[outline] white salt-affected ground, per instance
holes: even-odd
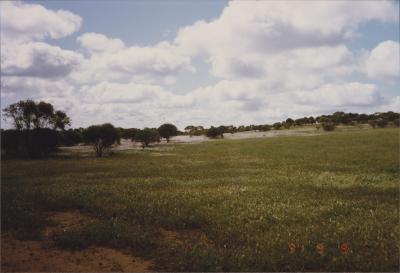
[[[260,131],[252,131],[240,132],[232,134],[224,134],[224,138],[229,139],[237,139],[258,138],[267,137],[288,136],[300,136],[315,135],[323,133],[314,127],[303,127],[298,129],[280,130],[272,130],[264,132]]]
[[[260,138],[264,138],[284,136],[306,136],[322,134],[323,132],[322,130],[318,130],[313,126],[308,127],[304,127],[291,129],[276,130],[272,130],[264,132],[260,131],[254,131],[238,132],[233,134],[227,133],[224,134],[224,139],[243,139]],[[210,139],[203,135],[199,136],[180,135],[171,138],[169,143],[173,144],[182,143],[190,144],[193,143],[200,143],[206,141],[217,141],[220,139]],[[133,142],[125,139],[121,139],[120,145],[115,145],[112,150],[123,150],[142,149],[141,143],[137,142]],[[80,144],[75,146],[69,147],[62,147],[62,149],[69,150],[91,151],[94,149],[90,146]],[[162,145],[168,144],[164,138],[161,142],[156,144],[156,147],[152,146],[152,149],[156,149]]]

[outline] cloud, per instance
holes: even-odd
[[[11,46],[7,45],[2,46],[1,51],[2,75],[9,76],[24,76],[44,78],[64,77],[68,75],[74,67],[75,67],[84,59],[81,55],[73,51],[64,50],[59,47],[40,42],[29,42],[31,43],[15,44]]]
[[[400,66],[399,62],[400,58],[399,53],[400,50],[399,43],[394,41],[388,40],[381,43],[372,50],[367,58],[365,65],[365,72],[369,77],[391,83],[398,82],[400,79]]]
[[[63,10],[54,11],[37,4],[28,4],[18,1],[3,1],[0,3],[1,17],[1,35],[4,43],[11,43],[43,40],[47,38],[58,39],[70,35],[79,29],[82,19],[77,15],[71,12]]]
[[[49,101],[59,108],[67,111],[76,127],[99,123],[110,122],[118,126],[131,127],[158,126],[164,122],[171,122],[182,128],[187,125],[252,124],[268,123],[285,119],[343,111],[369,112],[391,110],[399,105],[399,97],[395,98],[386,95],[379,82],[369,83],[366,74],[370,79],[397,83],[399,72],[398,42],[384,41],[370,52],[361,52],[349,48],[346,43],[358,37],[359,25],[372,20],[380,22],[392,22],[396,20],[396,6],[393,2],[363,1],[356,2],[344,1],[230,1],[219,17],[211,22],[199,21],[180,29],[172,42],[163,41],[148,46],[129,45],[115,37],[108,37],[101,33],[88,32],[81,35],[76,39],[79,48],[73,52],[47,43],[47,39],[56,39],[70,35],[80,27],[81,17],[67,11],[53,11],[39,5],[19,2],[1,2],[2,37],[1,52],[2,79],[1,94],[3,107],[20,99],[30,98]],[[199,73],[189,77],[207,79],[204,84],[178,94],[180,81],[190,73]],[[210,67],[196,69],[197,60],[204,60]]]
[[[107,51],[117,51],[123,49],[125,46],[123,42],[119,39],[112,39],[102,34],[96,33],[85,33],[77,38],[77,42],[81,45],[81,47],[88,51],[90,54],[102,52]]]
[[[53,80],[37,78],[29,77],[22,77],[8,76],[6,77],[2,77],[1,88],[1,92],[2,96],[7,97],[24,97],[28,98],[37,99],[54,96],[66,98],[65,97],[73,95],[74,86],[64,80],[56,79],[58,80]]]
[[[368,112],[387,102],[376,85],[353,82],[338,84],[321,84],[314,88],[301,89],[295,88],[291,89],[287,89],[285,85],[277,86],[267,80],[241,80],[231,81],[223,80],[214,85],[209,86],[195,90],[193,94],[195,101],[195,106],[201,109],[207,110],[212,124],[217,119],[222,124],[234,123],[239,125],[240,121],[246,121],[246,123],[259,123],[268,121],[270,122],[283,119],[287,117],[300,117],[306,115],[314,115],[331,111],[354,109],[358,109],[364,112]],[[207,123],[207,117],[203,120]]]
[[[296,102],[301,104],[318,105],[321,107],[338,107],[361,106],[366,107],[379,105],[383,100],[382,94],[378,91],[376,86],[372,84],[365,84],[357,82],[349,82],[351,83],[339,84],[324,84],[316,89],[305,91],[297,91],[292,94]]]
[[[2,76],[15,76],[45,78],[66,77],[84,58],[78,53],[45,43],[42,41],[49,38],[58,39],[70,35],[79,29],[82,20],[79,16],[68,11],[60,10],[54,11],[37,4],[28,4],[18,1],[4,1],[0,3],[1,19],[1,60]]]
[[[395,4],[391,2],[360,1],[356,2],[346,1],[319,1],[230,1],[219,18],[210,22],[200,21],[180,29],[174,41],[183,52],[192,55],[205,55],[212,66],[211,73],[215,76],[221,78],[253,77],[268,76],[268,66],[275,67],[274,61],[279,57],[287,62],[287,66],[300,66],[295,62],[299,61],[306,69],[309,61],[318,69],[331,68],[330,59],[337,61],[337,57],[341,58],[343,54],[348,55],[347,49],[344,44],[357,36],[357,28],[361,23],[373,20],[385,22],[396,20],[397,16]],[[308,58],[308,62],[303,61],[304,57]],[[309,58],[316,55],[317,59]]]
[[[210,22],[199,21],[192,25],[181,28],[178,33],[175,42],[192,52],[203,51],[210,53],[223,53],[225,49],[244,51],[248,50],[260,52],[278,51],[301,47],[315,47],[337,45],[353,37],[359,24],[366,21],[375,20],[386,22],[397,20],[396,8],[394,3],[387,1],[374,2],[362,1],[357,2],[345,1],[314,2],[306,1],[230,1],[218,19]]]
[[[98,103],[102,104],[107,103],[129,104],[131,105],[136,104],[152,104],[153,106],[170,108],[183,107],[189,107],[194,103],[191,99],[185,96],[174,94],[157,85],[150,85],[131,83],[125,84],[105,82],[102,82],[93,86],[86,86],[82,87],[81,92],[83,96],[82,99],[87,103]]]
[[[131,82],[152,83],[159,81],[169,84],[174,83],[175,77],[180,73],[185,71],[194,72],[195,70],[191,63],[191,57],[180,53],[174,46],[167,42],[163,42],[152,46],[143,47],[135,46],[126,47],[119,39],[111,39],[101,34],[89,33],[79,37],[78,41],[85,50],[88,50],[89,54],[88,58],[82,64],[73,77],[79,82],[84,83],[107,81]]]

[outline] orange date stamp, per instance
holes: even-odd
[[[288,244],[288,250],[290,254],[294,254],[297,252],[304,253],[305,249],[305,245],[303,244],[296,244],[292,242]],[[323,243],[317,243],[315,246],[315,250],[319,255],[324,256],[325,256],[327,252],[327,248],[325,244]],[[348,252],[350,248],[348,243],[341,243],[339,247],[340,252],[343,254],[349,253]]]

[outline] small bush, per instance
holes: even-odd
[[[273,126],[274,129],[277,130],[281,129],[282,125],[280,122],[276,122],[278,123],[274,123]]]
[[[333,131],[335,128],[335,124],[332,122],[322,122],[321,125],[324,131]]]
[[[374,120],[369,120],[368,123],[372,128],[376,128],[377,126],[377,122]]]
[[[387,120],[383,119],[378,119],[376,122],[376,123],[379,128],[383,128],[387,126],[388,122]]]
[[[271,130],[271,126],[266,124],[261,126],[261,131],[267,131]]]
[[[142,148],[147,147],[148,147],[150,143],[155,142],[160,142],[160,137],[159,133],[156,129],[146,128],[142,129],[144,130],[140,130],[136,133],[135,138],[135,140],[141,142],[142,144]]]
[[[212,127],[208,129],[206,133],[207,137],[212,138],[217,138],[219,135],[222,139],[223,137],[223,132],[218,128],[212,126]]]

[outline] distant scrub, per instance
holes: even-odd
[[[163,124],[157,128],[146,128],[142,129],[134,128],[115,128],[112,124],[92,125],[87,128],[71,129],[66,129],[71,123],[70,119],[64,112],[57,110],[50,103],[27,100],[12,104],[3,109],[4,117],[12,122],[16,130],[2,130],[1,154],[6,157],[45,157],[59,146],[72,146],[83,142],[93,146],[97,157],[101,157],[104,150],[108,149],[114,144],[120,144],[121,138],[142,143],[142,147],[148,147],[151,143],[160,142],[160,138],[165,138],[168,143],[171,137],[183,134],[191,136],[197,136],[204,135],[210,138],[223,138],[224,134],[249,131],[260,131],[279,130],[283,128],[288,129],[298,126],[315,126],[326,131],[333,131],[337,125],[351,125],[368,124],[373,128],[384,128],[390,126],[399,127],[400,114],[391,111],[387,112],[379,112],[372,114],[365,114],[338,112],[328,115],[304,117],[295,119],[289,118],[281,122],[276,122],[272,124],[246,125],[237,126],[229,125],[212,126],[208,129],[201,126],[190,125],[185,127],[184,132],[179,131],[175,125],[170,123]]]
[[[296,119],[288,118],[281,122],[276,122],[271,125],[267,124],[255,125],[246,125],[248,126],[241,125],[236,127],[232,125],[226,126],[222,125],[218,127],[211,127],[214,128],[222,129],[224,133],[232,133],[250,131],[267,131],[272,129],[279,130],[283,128],[288,129],[299,126],[305,126],[316,125],[317,129],[322,127],[325,131],[333,131],[337,125],[350,125],[355,126],[359,124],[369,124],[374,128],[383,128],[389,126],[399,126],[399,122],[400,114],[390,111],[388,112],[379,112],[372,114],[362,114],[354,113],[336,112],[331,115],[323,115],[315,117],[305,117]],[[201,134],[208,136],[207,132],[211,129],[205,129],[201,126],[196,126],[190,125],[185,128],[185,133],[191,135],[197,135]]]

